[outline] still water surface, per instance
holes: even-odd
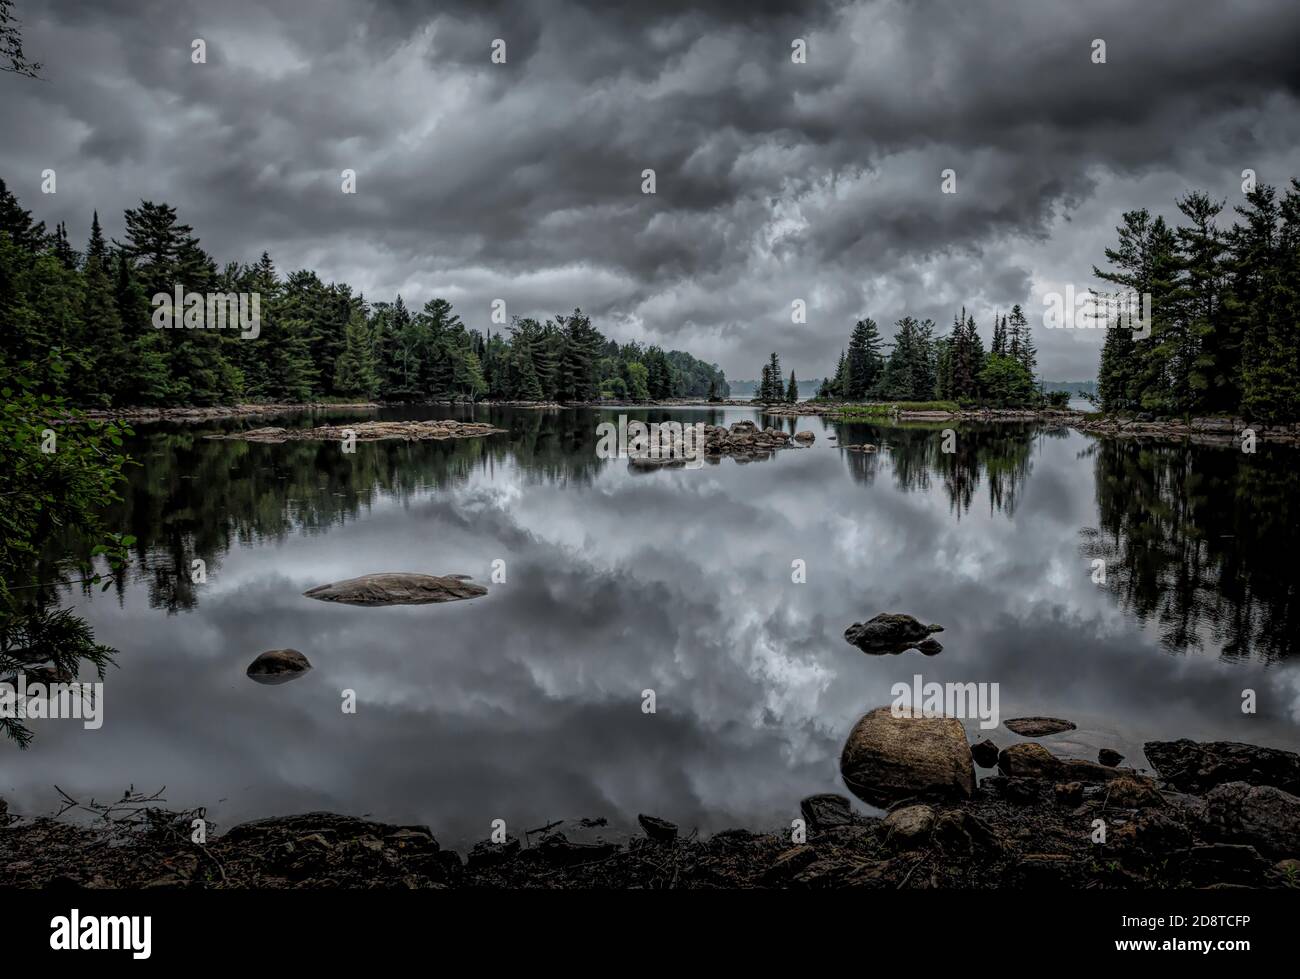
[[[941,453],[941,425],[851,426],[807,418],[773,423],[816,432],[816,443],[759,461],[644,473],[596,456],[596,425],[620,412],[420,408],[382,410],[380,417],[477,417],[509,429],[508,434],[436,443],[361,443],[351,456],[332,443],[265,445],[203,439],[218,427],[140,426],[130,448],[140,463],[110,523],[140,538],[134,572],[121,588],[104,594],[60,591],[120,654],[106,684],[105,725],[95,732],[68,721],[36,722],[32,750],[0,752],[0,790],[17,812],[53,809],[55,784],[80,797],[162,787],[175,807],[206,805],[217,824],[317,808],[427,825],[449,846],[484,837],[496,817],[518,831],[561,818],[606,816],[616,832],[647,811],[699,830],[786,825],[805,794],[841,790],[837,755],[853,721],[919,672],[927,681],[998,682],[1002,718],[1044,713],[1073,719],[1080,730],[1048,740],[1056,750],[1094,758],[1098,746],[1113,746],[1141,767],[1143,740],[1168,737],[1227,738],[1300,749],[1297,454],[1263,445],[1254,457],[1230,449],[1142,446],[1033,425],[959,426],[956,454]],[[418,607],[360,608],[310,601],[301,592],[317,584],[377,571],[468,574],[491,589],[482,599]],[[843,640],[844,628],[885,610],[943,624],[941,655],[868,656]],[[315,669],[284,686],[256,685],[243,672],[261,650],[301,649]],[[761,417],[748,408],[627,411],[634,419],[721,423]],[[289,426],[371,416],[338,411],[272,421]],[[883,445],[875,456],[840,451],[831,438]],[[968,733],[1006,745],[1017,737],[970,722]],[[189,583],[194,558],[207,562],[207,584]],[[1258,713],[1242,714],[1244,689],[1257,691]],[[340,710],[344,689],[357,691],[357,713]],[[642,713],[642,691],[655,690],[657,713]],[[1106,560],[1106,584],[1093,583],[1093,559]],[[792,582],[793,561],[806,561],[807,583]],[[505,561],[506,583],[490,584],[496,559]]]

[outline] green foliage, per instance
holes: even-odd
[[[45,541],[58,534],[96,542],[89,556],[102,558],[114,574],[124,567],[134,537],[105,534],[98,515],[103,504],[117,498],[115,488],[127,460],[120,448],[129,429],[115,423],[86,422],[59,397],[37,390],[32,363],[0,361],[0,446],[4,447],[5,463],[0,470],[0,580],[0,680],[12,680],[16,673],[45,670],[60,678],[74,678],[82,660],[91,663],[102,677],[114,651],[95,642],[90,627],[68,611],[53,610],[36,600],[38,550]],[[0,730],[25,748],[32,733],[15,718],[0,719]],[[79,568],[83,582],[109,587],[113,578],[97,572],[88,560]],[[47,365],[55,376],[63,376],[63,364]]]
[[[986,359],[978,377],[979,384],[984,396],[985,403],[998,407],[1017,407],[1032,403],[1035,394],[1033,377],[1019,360],[1009,355],[990,354]]]
[[[956,402],[945,400],[917,401],[905,401],[881,402],[845,405],[838,414],[847,419],[873,419],[886,418],[900,411],[955,412],[962,410]]]
[[[379,389],[379,380],[375,364],[375,349],[364,314],[360,309],[355,309],[349,321],[345,335],[345,346],[336,363],[334,389],[336,393],[344,395],[357,395],[368,399],[375,396]]]
[[[755,400],[762,402],[777,402],[786,400],[786,389],[783,383],[779,356],[776,352],[772,352],[767,363],[761,368],[759,385],[755,395]]]
[[[147,201],[124,212],[125,240],[106,243],[96,212],[84,255],[71,247],[62,224],[51,235],[24,210],[0,180],[0,353],[9,361],[35,364],[39,390],[60,394],[78,406],[111,407],[229,404],[239,400],[294,403],[380,397],[386,400],[476,400],[480,398],[583,401],[604,397],[648,399],[729,395],[724,372],[682,351],[615,343],[603,336],[580,310],[545,321],[515,319],[506,336],[467,329],[446,299],[432,298],[415,314],[402,301],[368,303],[345,283],[326,283],[308,269],[280,275],[266,252],[252,265],[229,264],[219,270],[171,205]],[[179,288],[186,292],[256,295],[259,302],[259,335],[243,338],[237,330],[155,329],[153,297]]]
[[[876,322],[868,317],[857,321],[851,334],[846,357],[844,361],[843,396],[850,400],[860,400],[875,390],[885,369],[884,360],[880,352],[881,339]]]
[[[1176,202],[1184,222],[1173,229],[1144,209],[1127,212],[1118,230],[1118,246],[1105,250],[1109,268],[1093,270],[1098,277],[1133,292],[1151,294],[1151,335],[1136,337],[1131,329],[1108,329],[1099,364],[1098,395],[1104,412],[1122,414],[1141,410],[1167,416],[1244,414],[1248,419],[1272,424],[1300,419],[1300,184],[1295,179],[1280,200],[1274,188],[1262,185],[1247,193],[1245,203],[1234,208],[1240,220],[1227,230],[1217,224],[1224,205],[1202,192],[1191,192]]]
[[[936,384],[936,363],[933,338],[933,323],[928,320],[921,322],[909,316],[897,321],[894,346],[886,363],[878,389],[871,393],[880,397],[910,400],[922,400],[934,396]]]

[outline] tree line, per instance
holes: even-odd
[[[995,315],[991,346],[986,350],[974,318],[964,308],[955,317],[948,334],[937,337],[934,321],[905,316],[897,322],[893,346],[885,355],[879,328],[872,318],[857,320],[834,373],[828,377],[820,395],[854,401],[871,400],[924,401],[934,399],[1008,407],[1028,405],[1038,398],[1035,382],[1036,351],[1022,307],[1015,305],[1008,314]]]
[[[1225,203],[1196,190],[1175,201],[1183,220],[1175,227],[1143,208],[1124,213],[1115,247],[1106,249],[1107,269],[1093,269],[1098,278],[1138,295],[1150,294],[1150,332],[1115,327],[1107,330],[1098,371],[1098,394],[1103,411],[1121,413],[1147,412],[1164,416],[1231,414],[1269,423],[1300,420],[1300,192],[1300,182],[1293,178],[1281,197],[1273,186],[1256,185],[1233,210],[1238,217],[1229,228],[1218,224]]]
[[[955,318],[951,332],[936,338],[934,322],[907,316],[897,321],[893,345],[886,354],[877,322],[870,318],[857,320],[834,372],[826,377],[815,394],[819,399],[855,401],[928,401],[934,399],[1002,407],[1027,406],[1044,399],[1035,382],[1036,350],[1023,309],[1016,304],[1008,314],[995,316],[991,347],[986,350],[973,317],[963,309]],[[773,352],[761,370],[757,401],[797,401],[798,390],[794,372],[784,384],[778,355]]]
[[[107,240],[95,213],[85,249],[75,250],[62,223],[50,233],[26,211],[0,180],[0,358],[11,368],[22,363],[38,373],[42,388],[84,407],[210,405],[249,401],[302,402],[324,398],[585,401],[607,398],[725,397],[730,392],[723,371],[684,352],[607,339],[579,309],[543,321],[517,317],[502,331],[468,329],[446,299],[433,298],[414,311],[401,298],[371,303],[345,283],[325,282],[311,269],[280,274],[268,253],[251,265],[230,262],[220,268],[173,206],[146,201],[125,212],[123,241]],[[177,288],[201,294],[257,294],[261,324],[256,338],[215,329],[155,329],[152,297]]]

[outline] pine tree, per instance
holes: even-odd
[[[785,400],[790,403],[796,403],[799,399],[799,392],[794,370],[791,370],[789,382],[785,392]]]
[[[1140,301],[1143,295],[1152,293],[1156,274],[1153,244],[1161,235],[1162,219],[1152,219],[1148,209],[1142,208],[1125,213],[1117,230],[1119,239],[1117,248],[1107,248],[1104,253],[1113,270],[1092,269],[1094,276],[1103,281],[1117,285]],[[1108,327],[1098,379],[1099,396],[1105,411],[1131,411],[1141,406],[1144,383],[1144,353],[1127,324],[1111,323]]]
[[[33,222],[30,212],[23,209],[13,194],[9,192],[4,181],[0,178],[0,232],[8,233],[16,246],[23,252],[33,255],[43,247],[46,237],[44,222]]]
[[[995,313],[994,322],[994,330],[990,352],[991,356],[1003,356],[1007,354],[1008,348],[1008,319],[1005,315],[999,318]]]
[[[847,353],[845,397],[849,400],[862,400],[877,386],[883,370],[884,360],[880,353],[881,339],[877,325],[873,319],[866,318],[857,321],[851,335]]]
[[[544,401],[545,395],[536,371],[533,353],[526,338],[519,338],[516,342],[516,349],[514,357],[515,378],[510,396],[515,399],[529,401]]]
[[[121,404],[130,398],[135,383],[130,372],[133,365],[115,300],[113,283],[106,265],[108,259],[107,248],[96,212],[94,212],[83,272],[84,288],[82,295],[82,335],[87,348],[90,370],[85,389],[85,404],[96,402],[102,405]]]
[[[603,339],[580,309],[575,309],[573,315],[566,317],[556,316],[556,322],[562,327],[564,340],[560,364],[560,388],[561,400],[572,401],[593,401],[599,393],[595,368],[596,361]]]
[[[369,399],[376,395],[380,386],[374,360],[374,351],[368,323],[364,311],[360,308],[354,308],[345,335],[345,345],[337,360],[333,380],[333,388],[336,393],[344,395],[356,395]]]
[[[1037,371],[1036,346],[1025,316],[1019,304],[1015,304],[1004,329],[1004,348],[1025,370],[1032,377]],[[1017,339],[1013,349],[1006,341],[1005,336],[1007,332],[1013,333]]]
[[[1293,421],[1300,416],[1300,338],[1297,334],[1297,324],[1300,320],[1300,185],[1295,180],[1279,206],[1274,188],[1260,185],[1247,198],[1247,205],[1236,209],[1247,222],[1232,237],[1238,310],[1247,314],[1241,353],[1241,411],[1249,420],[1270,423]]]

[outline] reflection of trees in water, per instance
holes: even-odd
[[[146,583],[151,605],[174,611],[197,606],[196,587],[191,576],[193,560],[203,559],[209,576],[218,569],[223,556],[236,543],[282,540],[295,533],[316,533],[355,518],[382,498],[408,503],[419,494],[464,482],[477,470],[508,466],[526,484],[587,485],[609,461],[596,459],[595,416],[582,412],[527,411],[493,413],[492,421],[509,433],[480,438],[419,442],[359,442],[352,454],[333,442],[291,442],[271,444],[205,439],[200,431],[181,426],[145,428],[127,448],[137,464],[129,468],[121,500],[106,511],[106,525],[135,536],[132,580]],[[73,548],[67,540],[52,540],[41,558],[41,581],[50,583],[38,600],[53,600],[59,586],[70,582],[65,566]],[[266,420],[240,426],[259,427]],[[427,409],[412,417],[429,417]]]
[[[849,424],[838,426],[837,436],[841,445],[872,443],[882,446],[880,453],[843,452],[851,475],[858,481],[871,485],[880,469],[882,455],[887,453],[897,486],[904,491],[928,491],[935,479],[941,481],[951,508],[959,517],[969,511],[982,480],[987,483],[990,513],[997,511],[1014,514],[1018,493],[1031,468],[1030,458],[1036,437],[1065,437],[1066,431],[1042,429],[1031,424],[1002,423],[983,425],[964,424],[906,423],[888,426]],[[956,432],[953,453],[943,453],[943,430],[952,427]]]
[[[1106,560],[1106,586],[1142,623],[1153,619],[1159,626],[1162,645],[1173,652],[1204,648],[1207,638],[1228,657],[1284,658],[1294,651],[1300,631],[1297,600],[1300,583],[1294,564],[1300,549],[1300,476],[1296,451],[1264,444],[1254,456],[1232,449],[1177,445],[1151,445],[1128,440],[1099,440],[1094,451],[1099,527],[1084,531],[1084,554]]]

